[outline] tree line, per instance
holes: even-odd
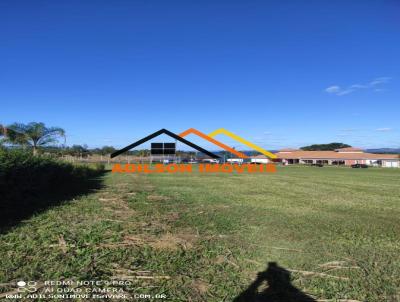
[[[44,123],[32,122],[27,124],[19,123],[15,123],[8,125],[4,125],[0,124],[0,145],[12,148],[18,147],[23,149],[32,150],[33,155],[37,155],[39,153],[49,153],[59,155],[68,155],[86,157],[93,154],[106,155],[117,151],[113,146],[104,146],[100,148],[89,149],[87,145],[78,145],[66,146],[66,134],[65,130],[59,127],[47,127]],[[54,146],[55,143],[61,143],[61,146]]]
[[[306,151],[333,151],[337,149],[352,147],[350,145],[342,143],[334,142],[333,143],[323,144],[315,144],[307,146],[302,147],[299,149]]]
[[[59,127],[47,127],[44,123],[32,122],[27,124],[19,123],[15,123],[8,125],[4,125],[0,124],[0,146],[7,147],[11,149],[16,148],[21,148],[27,150],[32,150],[33,155],[42,154],[50,154],[61,157],[67,155],[85,158],[91,155],[101,155],[105,156],[117,151],[113,146],[105,146],[98,148],[90,148],[85,144],[81,145],[77,144],[70,146],[66,146],[66,134],[65,130]],[[145,157],[150,155],[150,150],[146,149],[139,150],[132,150],[125,153],[127,155]],[[61,144],[58,146],[54,145],[57,143]]]
[[[47,127],[44,123],[32,122],[27,124],[19,123],[15,123],[6,126],[0,124],[0,145],[6,145],[10,147],[21,147],[25,149],[31,149],[34,155],[41,153],[46,153],[55,154],[59,156],[67,155],[83,157],[86,157],[90,155],[109,155],[117,150],[111,146],[104,146],[100,148],[95,148],[89,149],[87,145],[77,145],[67,146],[65,145],[66,141],[65,130],[59,127]],[[351,147],[350,145],[342,143],[334,142],[335,143],[323,144],[315,144],[308,146],[301,147],[300,149],[306,151],[327,151],[342,148]],[[125,154],[137,156],[145,157],[150,155],[150,150],[146,149],[129,151]],[[54,144],[63,140],[62,146],[54,146]],[[180,152],[186,155],[194,152]]]

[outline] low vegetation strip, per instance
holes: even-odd
[[[82,165],[78,166],[60,161],[47,156],[38,156],[22,150],[12,150],[0,149],[0,196],[2,197],[0,203],[1,217],[0,228],[8,226],[16,223],[22,219],[49,206],[56,204],[61,201],[77,194],[81,194],[90,189],[89,182],[102,173],[103,166],[91,167]],[[91,185],[95,186],[94,181]]]

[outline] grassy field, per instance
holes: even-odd
[[[17,280],[130,280],[131,284],[120,286],[126,294],[165,294],[168,301],[231,301],[250,285],[258,273],[265,270],[268,262],[274,262],[291,273],[292,285],[316,300],[327,301],[353,300],[364,301],[400,301],[400,169],[366,169],[299,167],[281,167],[276,174],[154,174],[148,175],[126,174],[108,174],[104,176],[104,186],[91,193],[75,198],[32,217],[0,235],[0,293],[13,291]]]

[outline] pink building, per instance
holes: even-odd
[[[353,164],[364,164],[372,166],[391,167],[400,167],[399,163],[400,159],[399,155],[395,154],[381,154],[365,153],[362,149],[350,147],[350,148],[337,149],[333,151],[307,151],[292,149],[283,149],[276,153],[279,161],[288,164],[314,164],[337,165],[344,165],[349,166]]]

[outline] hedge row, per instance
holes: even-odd
[[[21,150],[12,150],[0,149],[0,196],[5,199],[18,199],[33,196],[37,196],[46,191],[56,191],[73,183],[84,181],[99,174],[99,171],[105,167],[99,166],[95,169],[88,166],[77,166],[45,156],[34,156],[29,152],[25,152]]]

